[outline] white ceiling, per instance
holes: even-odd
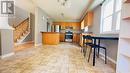
[[[89,5],[91,0],[69,0],[70,6],[66,7],[61,6],[57,1],[58,0],[33,0],[34,3],[39,7],[45,11],[49,16],[50,17],[54,19],[56,21],[79,21],[82,17],[85,12],[88,8],[88,4]],[[94,7],[98,5],[103,1],[101,0],[93,0],[93,4],[89,7],[89,10],[92,10],[94,8],[96,8]],[[61,13],[64,13],[64,16],[61,15]]]

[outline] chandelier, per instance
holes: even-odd
[[[61,6],[69,6],[70,8],[70,1],[68,0],[57,0],[58,4],[59,2]]]

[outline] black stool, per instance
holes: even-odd
[[[104,49],[105,51],[105,65],[107,62],[107,49],[105,47],[94,44],[93,43],[93,38],[89,35],[85,36],[83,36],[83,40],[88,40],[92,42],[84,42],[84,45],[87,45],[91,47],[90,50],[89,54],[88,61],[89,62],[92,50],[92,48],[97,49],[98,49],[98,56],[99,54],[100,49]],[[84,57],[86,54],[86,49],[84,52]],[[94,58],[96,57],[94,56],[93,54]]]

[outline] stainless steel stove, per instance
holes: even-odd
[[[73,40],[73,32],[69,31],[67,31],[65,35],[65,41],[68,42],[72,42]]]

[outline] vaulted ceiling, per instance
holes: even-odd
[[[103,0],[68,0],[68,4],[66,6],[62,6],[58,1],[59,0],[33,0],[34,3],[39,7],[45,11],[49,16],[50,17],[54,19],[56,21],[77,21],[81,20],[81,19],[86,12],[87,10],[91,10],[101,3]],[[60,0],[62,1],[64,0]]]

